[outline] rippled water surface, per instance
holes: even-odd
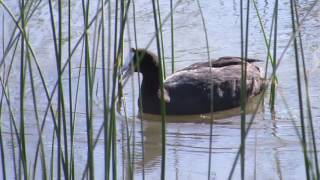
[[[269,108],[269,89],[265,95],[263,103],[258,109],[246,141],[245,170],[245,179],[306,179],[302,148],[295,127],[300,130],[299,107],[295,65],[293,49],[290,45],[282,60],[277,73],[279,84],[277,94],[275,114],[271,114]],[[207,179],[208,174],[209,154],[211,150],[211,179],[227,179],[240,146],[240,124],[239,107],[229,111],[213,114],[214,121],[211,127],[205,116],[169,117],[166,127],[166,179]],[[137,115],[138,78],[136,74],[124,89],[131,135],[134,139],[131,146],[135,152],[135,179],[142,179],[144,167],[145,179],[159,179],[161,170],[161,124],[158,117],[150,116],[142,116],[146,119],[141,121]],[[210,57],[214,59],[223,56],[240,56],[240,5],[238,1],[202,0],[201,5],[206,25],[210,50]],[[199,11],[196,0],[183,0],[178,5],[174,13],[174,31],[176,70],[196,62],[207,60],[205,36]],[[302,34],[309,84],[312,114],[317,142],[319,142],[320,98],[319,75],[320,41],[320,5],[317,5],[303,23]],[[29,23],[29,38],[50,91],[54,88],[57,77],[48,6],[47,2],[42,2]],[[74,79],[73,83],[75,95],[78,76],[80,81],[76,118],[75,146],[76,176],[80,179],[87,160],[87,144],[84,84],[84,70],[79,73],[81,54],[81,47],[75,53],[72,61],[73,67],[72,72]],[[146,47],[154,35],[152,4],[145,0],[136,0],[136,30],[138,46],[142,48]],[[265,60],[267,55],[263,36],[255,10],[251,3],[250,14],[249,43],[249,57]],[[30,159],[34,158],[38,135],[31,97],[31,87],[27,84],[25,113],[28,154]],[[290,38],[291,27],[290,4],[288,0],[279,2],[278,56],[284,51]],[[117,115],[118,141],[118,177],[122,179],[126,166],[122,164],[127,161],[126,123],[123,111]],[[102,97],[101,68],[98,68],[94,89],[94,134],[97,135],[103,123],[103,102]],[[2,117],[4,145],[7,149],[5,159],[8,163],[8,175],[13,178],[12,145],[17,143],[11,141],[9,108],[5,108]],[[12,110],[16,118],[19,118],[19,56],[13,65],[9,87]],[[74,45],[83,31],[82,20],[81,2],[75,1],[71,4],[74,11],[72,18],[73,36]],[[98,138],[98,142],[95,151],[95,171],[97,180],[104,176],[104,140],[103,135]],[[271,23],[274,4],[270,0],[256,2],[268,36]],[[164,46],[167,65],[167,75],[171,72],[171,57],[170,20],[164,24]],[[45,152],[50,155],[52,146],[53,124],[51,119],[47,116],[43,137]],[[44,111],[47,105],[47,101],[41,100],[45,95],[41,84],[40,77],[35,75],[36,87],[38,95],[40,117],[44,117]],[[125,40],[127,53],[130,45],[134,47],[133,36],[133,17],[130,13],[129,18],[130,39],[127,34]],[[299,1],[300,18],[306,15],[313,1]],[[161,1],[160,5],[163,18],[169,13],[169,1]],[[6,32],[11,32],[16,25],[7,17],[4,21]],[[250,104],[247,120],[252,117],[252,113],[258,103],[256,99]],[[240,180],[240,165],[239,160],[232,178]],[[8,2],[9,7],[14,10],[18,5],[13,2]],[[156,44],[154,40],[149,49],[156,52]],[[210,130],[212,126],[212,144],[210,149]],[[66,88],[68,83],[66,74],[63,81]],[[8,41],[9,33],[0,38]],[[96,3],[92,3],[92,13],[95,8]],[[258,66],[264,67],[266,63],[262,62]],[[67,28],[62,31],[66,36]],[[0,17],[4,9],[0,9]],[[97,67],[101,67],[100,59]],[[1,58],[4,53],[0,51]],[[66,52],[63,57],[67,57]]]

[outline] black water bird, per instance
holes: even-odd
[[[258,95],[262,90],[264,86],[261,69],[253,63],[261,60],[251,59],[247,59],[243,61],[238,57],[222,57],[217,60],[213,60],[205,62],[196,63],[182,69],[169,76],[164,82],[164,98],[167,115],[185,115],[209,113],[212,111],[217,111],[229,109],[240,105],[241,83],[241,64],[246,65],[246,98]],[[160,114],[161,96],[160,90],[159,71],[160,62],[157,56],[153,53],[145,49],[131,49],[129,60],[122,70],[125,80],[134,72],[140,72],[143,76],[141,87],[141,91],[139,99],[142,103],[142,109],[144,113],[155,114]]]

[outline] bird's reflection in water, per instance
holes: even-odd
[[[197,124],[202,123],[203,126],[208,125],[208,129],[211,121],[213,124],[227,124],[225,125],[231,124],[236,125],[240,124],[240,107],[229,109],[230,110],[216,112],[212,114],[197,115],[179,116],[175,116],[171,115],[166,117],[167,127],[167,139],[170,135],[171,142],[167,141],[167,145],[179,144],[179,142],[175,142],[183,139],[185,135],[182,128],[190,128],[190,126],[197,126]],[[155,170],[156,168],[160,168],[161,158],[161,152],[162,144],[161,139],[162,135],[161,120],[161,116],[157,115],[147,114],[142,114],[144,133],[144,167],[146,171],[151,170]],[[260,95],[249,99],[246,106],[246,110],[248,117],[249,117],[257,111],[256,113],[262,112],[263,108],[263,103],[261,102],[259,103],[262,95]],[[137,171],[141,173],[142,165],[142,158],[138,158],[136,167]],[[182,133],[175,133],[169,132],[170,128],[179,129],[178,131]],[[142,151],[139,151],[140,154],[136,154],[140,157],[142,157]],[[185,130],[190,132],[190,129],[185,129]],[[178,147],[170,147],[170,149],[176,148]],[[210,120],[213,116],[213,121]],[[190,125],[184,125],[185,123]],[[258,104],[259,106],[257,110]]]

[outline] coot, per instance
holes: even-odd
[[[193,64],[178,71],[168,77],[164,82],[164,97],[167,115],[186,115],[210,113],[212,101],[213,103],[213,111],[217,111],[229,109],[240,105],[241,70],[241,64],[245,63],[247,67],[247,73],[246,86],[247,98],[254,96],[260,93],[265,85],[262,76],[261,69],[253,63],[261,60],[247,59],[242,62],[240,57],[222,57],[217,60],[211,60],[211,62],[202,62]],[[161,110],[160,106],[161,102],[160,83],[159,78],[159,69],[160,63],[158,57],[153,53],[145,49],[131,49],[130,54],[130,59],[123,68],[124,78],[125,80],[134,72],[141,72],[143,76],[141,87],[141,91],[139,99],[142,103],[142,109],[144,113],[155,114],[160,114]]]

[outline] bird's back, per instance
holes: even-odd
[[[238,106],[240,101],[241,75],[241,65],[231,65],[218,67],[202,66],[198,66],[198,63],[196,68],[186,68],[168,77],[164,84],[170,98],[170,101],[167,105],[167,114],[184,114],[188,113],[193,114],[198,114],[210,112],[210,108],[213,101],[213,110],[216,111],[222,110]],[[248,63],[247,66],[247,83],[246,87],[248,96],[253,96],[258,94],[261,90],[262,79],[261,79],[259,70],[255,66]]]

